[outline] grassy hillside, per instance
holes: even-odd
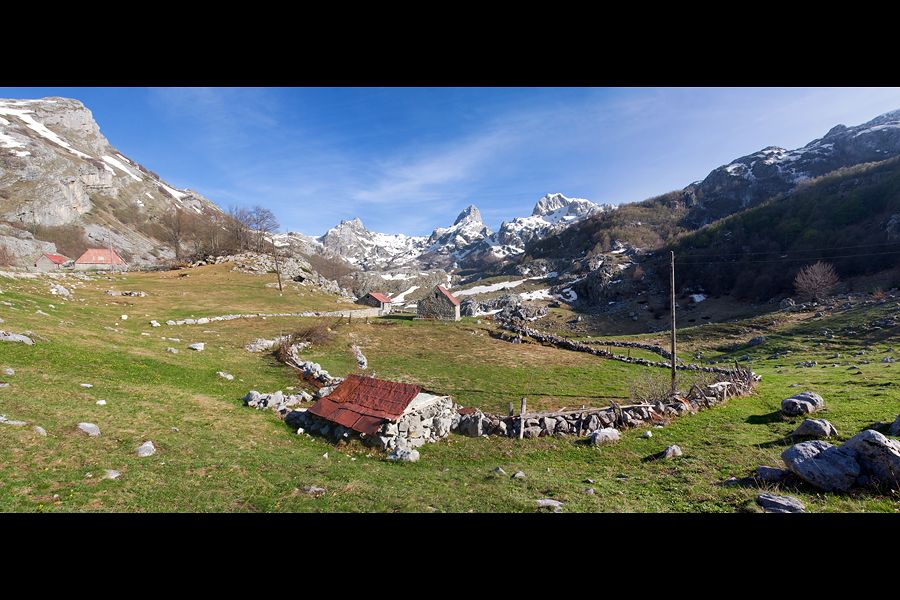
[[[900,412],[900,399],[892,374],[895,364],[879,362],[898,341],[892,327],[872,325],[898,313],[897,299],[814,317],[812,313],[770,316],[679,331],[679,356],[728,361],[747,355],[762,378],[758,394],[677,419],[643,439],[644,429],[624,431],[620,442],[597,449],[574,437],[516,439],[449,437],[421,448],[418,463],[393,463],[357,442],[336,446],[320,438],[298,435],[270,412],[245,407],[240,400],[249,391],[304,389],[304,383],[270,353],[250,354],[243,346],[259,337],[270,339],[313,321],[297,317],[252,317],[204,324],[152,327],[149,321],[236,314],[269,314],[347,308],[334,297],[291,283],[279,294],[274,275],[253,276],[230,271],[230,264],[163,273],[135,273],[51,280],[46,276],[18,279],[0,276],[0,330],[35,333],[36,345],[0,341],[0,370],[11,368],[15,374],[0,374],[0,414],[27,425],[0,424],[0,512],[535,512],[538,498],[557,498],[566,512],[758,512],[759,487],[740,483],[759,465],[781,466],[780,453],[793,442],[788,435],[801,421],[780,416],[780,400],[800,390],[817,391],[826,399],[826,417],[838,430],[837,444],[877,422],[891,422]],[[350,344],[361,347],[370,364],[366,374],[425,386],[462,404],[501,414],[525,395],[532,410],[625,402],[630,382],[646,373],[641,367],[535,344],[510,344],[493,324],[466,319],[458,323],[417,322],[402,316],[332,324],[339,334],[330,345],[309,348],[304,355],[340,377],[359,371]],[[822,494],[800,483],[783,489],[768,485],[764,490],[795,496],[812,512],[900,511],[900,498],[890,493]],[[679,444],[685,455],[669,462],[652,458],[670,444]],[[158,448],[154,456],[138,458],[134,450],[148,439]],[[97,423],[102,435],[91,438],[76,428],[79,422]],[[49,293],[54,280],[74,293],[71,300]],[[106,290],[147,292],[145,297],[108,295]],[[304,494],[305,486],[324,487],[324,495]],[[751,348],[746,341],[761,334],[769,340]],[[666,346],[666,334],[642,340]],[[195,341],[207,344],[201,353],[186,348]],[[794,366],[800,360],[817,360],[814,368]],[[104,478],[106,468],[122,473],[114,479]],[[235,376],[232,381],[218,377],[218,370]],[[44,427],[48,436],[38,435],[32,427]]]
[[[900,253],[900,238],[888,227],[891,217],[900,212],[900,159],[892,160],[845,169],[803,184],[788,196],[777,196],[756,207],[731,216],[699,230],[677,236],[666,245],[664,255],[675,252],[678,277],[676,285],[703,289],[712,295],[731,294],[740,300],[760,302],[775,297],[793,294],[793,280],[801,269],[820,260],[832,263],[843,280],[849,281],[895,267]],[[898,277],[890,287],[900,285]]]

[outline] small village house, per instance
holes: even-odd
[[[439,285],[434,288],[423,298],[417,301],[417,319],[431,319],[460,321],[460,302],[441,285]]]
[[[111,270],[120,268],[123,270],[127,268],[127,264],[114,250],[108,249],[87,249],[84,254],[75,261],[74,266],[75,270]]]
[[[61,269],[70,259],[60,255],[44,254],[34,263],[36,268],[41,271],[49,271]]]
[[[392,307],[392,301],[382,294],[373,292],[368,293],[357,301],[358,304],[381,309],[379,314],[383,316],[391,313]]]

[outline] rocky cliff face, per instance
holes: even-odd
[[[72,225],[81,229],[102,248],[109,244],[133,257],[133,262],[151,261],[174,254],[155,237],[150,223],[174,206],[204,216],[222,212],[215,204],[190,190],[177,190],[154,173],[119,153],[102,134],[90,111],[80,101],[63,98],[45,98],[38,100],[0,99],[0,220],[35,233],[45,228]],[[19,255],[20,261],[26,264],[37,257]]]

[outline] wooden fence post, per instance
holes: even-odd
[[[520,425],[519,440],[523,439],[525,424],[526,403],[526,399],[524,396],[521,400],[521,408]]]

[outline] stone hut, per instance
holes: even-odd
[[[123,270],[127,268],[127,264],[114,250],[108,249],[87,249],[84,254],[75,261],[74,266],[75,270],[113,270],[120,267]]]
[[[66,262],[70,260],[63,256],[60,255],[44,254],[35,263],[36,268],[41,271],[49,271],[63,268]]]
[[[380,309],[380,315],[386,315],[391,313],[392,307],[392,301],[381,293],[368,293],[362,298],[357,301],[357,304],[374,307]]]
[[[417,319],[433,319],[459,321],[461,317],[460,314],[460,302],[441,285],[439,285],[434,288],[423,298],[417,301]]]
[[[315,430],[323,431],[326,422],[330,433],[338,433],[341,438],[354,431],[367,444],[392,451],[397,445],[414,448],[448,435],[453,423],[454,404],[449,396],[438,396],[423,392],[420,386],[377,379],[353,374],[349,376],[330,393],[306,411],[307,415],[299,413],[298,420]]]

